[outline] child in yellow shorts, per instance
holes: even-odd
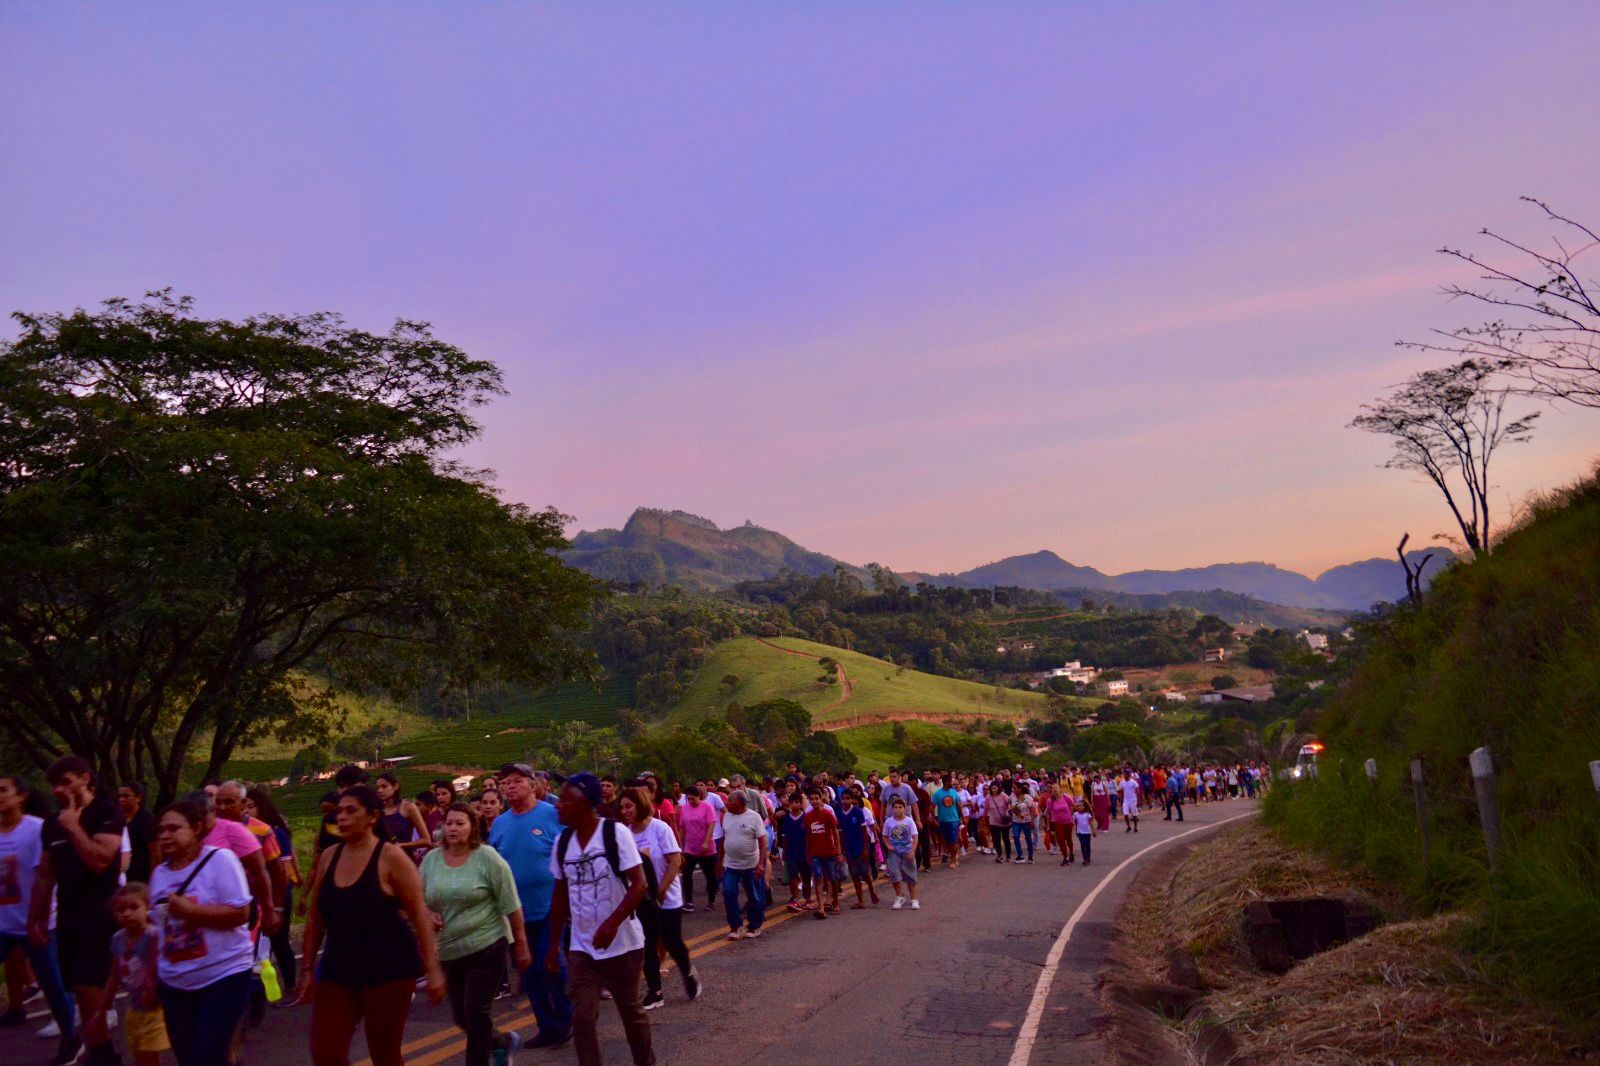
[[[159,1066],[161,1053],[170,1049],[163,1013],[158,996],[156,971],[159,934],[150,920],[150,903],[147,885],[131,881],[119,889],[112,902],[114,915],[120,927],[111,940],[112,967],[102,1002],[112,1004],[120,987],[129,994],[129,1007],[125,1013],[125,1036],[127,1048],[136,1066]]]

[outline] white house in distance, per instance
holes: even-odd
[[[1298,635],[1306,644],[1310,650],[1318,652],[1326,652],[1329,648],[1328,637],[1324,634],[1307,631],[1301,631]]]
[[[1083,666],[1079,661],[1074,660],[1067,662],[1061,667],[1048,671],[1046,676],[1050,678],[1064,677],[1078,685],[1085,685],[1093,682],[1100,672],[1096,668]]]
[[[1205,649],[1203,657],[1205,663],[1216,663],[1223,662],[1227,656],[1227,649],[1218,647],[1220,648]]]
[[[1113,680],[1106,682],[1106,695],[1110,697],[1124,696],[1129,693],[1129,683],[1125,680]]]
[[[1213,704],[1223,702],[1223,695],[1219,692],[1213,691],[1201,694],[1198,702],[1202,704]]]
[[[1187,702],[1187,697],[1183,692],[1176,690],[1167,690],[1162,693],[1163,699],[1168,702]]]

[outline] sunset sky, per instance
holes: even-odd
[[[1536,195],[1600,226],[1600,86],[1594,74],[1600,3],[1476,4],[975,5],[17,4],[0,6],[0,305],[43,312],[171,285],[212,316],[333,309],[375,330],[403,315],[504,368],[510,395],[484,412],[485,433],[465,458],[495,470],[505,496],[574,515],[576,529],[621,524],[636,505],[682,508],[730,525],[751,519],[838,558],[925,570],[958,570],[1040,547],[1107,571],[1262,559],[1313,572],[1445,530],[1446,514],[1428,488],[1379,467],[1385,446],[1346,427],[1358,405],[1434,361],[1392,344],[1481,317],[1438,291],[1463,275],[1435,251],[1489,226],[1540,242],[1552,232],[1518,195]],[[1549,411],[1532,443],[1506,452],[1496,479],[1502,502],[1572,480],[1600,454],[1600,412]]]

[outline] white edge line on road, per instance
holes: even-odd
[[[1028,1066],[1047,998],[1066,946],[1074,930],[1100,892],[1110,884],[1121,871],[1147,853],[1185,837],[1255,815],[1257,811],[1248,812],[1194,828],[1148,845],[1122,861],[1093,888],[1068,919],[1052,946],[1037,982],[1022,1026],[1018,1034],[1008,1066]]]

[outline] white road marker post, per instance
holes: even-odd
[[[1490,750],[1486,745],[1475,750],[1469,755],[1469,760],[1491,872],[1498,873],[1501,847],[1501,827],[1500,812],[1495,787],[1495,773]]]

